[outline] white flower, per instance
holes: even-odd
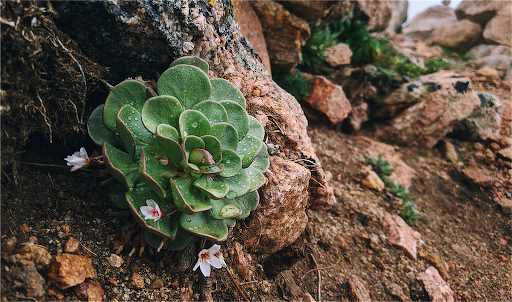
[[[211,266],[217,269],[224,267],[227,267],[222,254],[220,251],[221,246],[215,244],[208,249],[204,249],[199,252],[198,256],[198,260],[193,269],[194,272],[199,266],[202,273],[205,277],[209,277],[211,272]]]
[[[79,151],[75,152],[71,155],[66,157],[64,161],[67,161],[67,166],[71,166],[71,172],[72,172],[87,166],[90,164],[90,160],[86,151],[84,147],[81,147]]]
[[[160,209],[158,205],[154,200],[150,199],[149,198],[146,202],[147,206],[142,206],[141,205],[140,210],[143,215],[145,220],[152,220],[157,221],[161,218],[162,214]]]

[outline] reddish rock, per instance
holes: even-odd
[[[107,259],[109,263],[112,267],[117,268],[121,267],[123,265],[124,261],[122,257],[116,254],[111,254],[108,259]]]
[[[498,152],[498,155],[504,159],[509,160],[507,161],[512,161],[512,146],[503,149]]]
[[[509,46],[512,46],[511,23],[512,25],[512,5],[509,1],[509,5],[499,10],[496,16],[491,19],[487,24],[484,30],[483,35],[486,40],[492,43],[496,43]]]
[[[362,302],[371,302],[372,300],[369,293],[363,280],[358,277],[354,275],[353,274],[348,281],[349,296],[351,300],[351,301]]]
[[[308,23],[287,11],[281,4],[271,1],[253,1],[251,3],[259,18],[262,26],[273,71],[280,72],[287,72],[300,63],[301,57],[302,47],[310,35],[310,29]]]
[[[468,140],[480,140],[484,141],[489,140],[499,140],[502,121],[502,116],[504,108],[500,99],[494,95],[484,92],[477,92],[480,101],[478,106],[471,115],[456,125],[454,130],[458,136]]]
[[[421,282],[429,296],[431,302],[454,302],[454,294],[450,287],[446,282],[440,275],[436,268],[430,265],[427,270],[419,275],[417,279]]]
[[[426,76],[420,78],[421,85],[419,102],[407,108],[391,121],[389,125],[379,129],[378,136],[384,139],[392,140],[396,143],[413,146],[423,146],[428,148],[432,147],[447,134],[452,131],[456,124],[470,116],[476,108],[480,105],[480,100],[476,92],[472,91],[471,87],[471,83],[469,79],[459,76],[449,71],[440,71],[440,72]]]
[[[325,60],[330,66],[335,67],[342,65],[346,65],[350,64],[352,55],[352,51],[348,45],[343,43],[339,43],[326,49],[324,53]]]
[[[453,9],[447,6],[441,5],[436,5],[438,6],[433,6],[415,16],[414,18],[405,25],[402,32],[406,35],[412,37],[419,39],[427,39],[431,37],[432,33],[436,28],[444,26],[451,24],[457,20]]]
[[[54,288],[49,288],[47,292],[48,296],[54,300],[61,301],[63,301],[65,298],[64,294],[59,290]]]
[[[309,104],[314,108],[325,114],[330,122],[333,124],[337,124],[343,121],[348,116],[352,109],[349,101],[345,95],[342,87],[335,84],[322,76],[315,76],[312,81],[311,89],[309,95],[305,100]]]
[[[304,302],[316,302],[316,300],[310,295],[312,294],[310,294],[306,292],[307,293],[303,293],[305,294],[303,295],[301,300]]]
[[[253,270],[254,266],[251,256],[243,251],[243,248],[241,244],[237,242],[235,242],[232,249],[232,253],[231,257],[232,261],[232,266],[240,275],[244,280],[250,280],[253,275]]]
[[[92,264],[92,261],[89,257],[64,253],[65,254],[57,255],[51,264],[49,269],[48,278],[56,283],[59,288],[64,289],[75,286],[84,282],[88,278],[96,278],[96,271]]]
[[[411,258],[416,259],[417,255],[417,248],[421,241],[421,234],[416,231],[409,226],[400,216],[394,215],[385,212],[381,218],[385,231],[388,237],[390,243],[399,247],[406,251]]]
[[[451,22],[438,27],[432,32],[430,39],[430,43],[436,44],[445,47],[462,50],[466,50],[475,45],[481,39],[482,29],[480,25],[467,20],[460,20],[462,21]]]
[[[373,190],[380,191],[384,190],[385,186],[385,185],[378,175],[372,170],[367,168],[364,172],[365,175],[361,181],[362,185],[369,189]]]
[[[269,56],[262,27],[258,17],[252,7],[249,1],[236,0],[231,3],[233,3],[234,13],[236,20],[240,27],[240,30],[250,43],[251,45],[256,51],[258,55],[261,59],[263,64],[270,73],[271,69],[270,60]]]
[[[326,16],[329,12],[329,8],[338,1],[326,0],[321,1],[301,0],[296,0],[294,1],[281,1],[281,4],[287,8],[290,12],[299,17],[310,22],[314,22]]]
[[[441,149],[446,159],[447,158],[451,163],[455,164],[458,163],[459,160],[457,151],[454,145],[450,142],[446,140],[445,139],[441,145]]]
[[[69,253],[77,253],[79,249],[80,242],[76,239],[74,237],[70,237],[67,241],[64,248],[64,252]]]
[[[463,169],[462,172],[465,178],[471,182],[480,186],[486,187],[490,187],[495,182],[496,178],[496,177],[495,173],[483,168],[481,168],[474,166],[470,166]]]
[[[17,238],[15,237],[10,237],[3,242],[1,249],[3,251],[1,251],[3,256],[8,256],[12,254],[16,248],[17,242]]]
[[[17,253],[14,257],[15,257],[16,261],[26,261],[33,262],[38,269],[43,269],[47,268],[51,261],[52,257],[49,252],[47,248],[41,245],[30,243],[25,243]]]
[[[89,280],[79,285],[76,289],[77,295],[85,299],[89,302],[101,302],[105,299],[103,299],[104,295],[104,291],[102,287],[99,282],[95,281],[91,281]]]
[[[244,229],[242,235],[244,239],[244,243],[250,250],[268,253],[273,253],[292,243],[298,238],[305,228],[308,220],[305,211],[306,206],[308,202],[307,191],[308,182],[302,180],[310,178],[310,172],[302,166],[296,163],[281,158],[276,156],[272,156],[270,168],[266,174],[268,181],[263,187],[262,194],[258,211],[255,211],[248,227]]]
[[[136,272],[132,273],[132,274],[130,279],[132,287],[137,289],[141,289],[145,287],[145,285],[144,278],[138,273]]]

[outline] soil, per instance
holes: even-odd
[[[507,301],[512,299],[512,221],[493,202],[488,192],[465,182],[454,165],[445,160],[437,150],[397,148],[405,162],[417,172],[410,190],[421,216],[413,228],[421,233],[424,243],[420,246],[417,260],[410,259],[403,251],[388,243],[382,227],[372,214],[371,208],[399,214],[400,204],[390,193],[372,191],[360,186],[366,144],[358,136],[348,135],[321,125],[312,125],[309,131],[325,169],[330,172],[338,203],[330,210],[308,211],[309,222],[305,233],[291,246],[271,256],[252,255],[250,279],[244,280],[232,258],[235,238],[224,243],[228,265],[233,264],[236,277],[241,286],[250,296],[268,300],[297,299],[293,290],[295,284],[318,300],[319,291],[322,300],[337,300],[348,296],[346,280],[358,275],[374,300],[391,300],[401,294],[405,297],[422,297],[415,285],[416,276],[431,265],[437,267],[454,292],[456,300],[466,301],[485,300]],[[2,243],[14,236],[20,244],[35,235],[38,243],[47,247],[52,255],[62,252],[66,240],[71,236],[79,239],[82,254],[91,257],[98,273],[98,280],[104,288],[107,300],[164,300],[186,298],[191,289],[198,300],[207,287],[215,299],[232,300],[239,297],[225,271],[215,271],[211,283],[206,285],[198,273],[178,271],[177,254],[147,252],[141,257],[128,257],[129,246],[121,254],[125,261],[121,268],[111,267],[107,259],[113,251],[115,241],[125,230],[128,212],[111,207],[102,189],[101,178],[92,171],[70,173],[61,161],[68,150],[49,149],[43,154],[37,151],[48,147],[38,142],[30,146],[18,164],[16,174],[4,171],[2,181]],[[2,260],[2,296],[5,301],[24,299],[23,290],[11,283],[7,272],[9,264]],[[133,272],[141,274],[145,282],[144,289],[135,289],[130,280]],[[457,143],[462,155],[474,153],[473,143]],[[63,292],[66,300],[78,299],[73,288]],[[151,289],[150,284],[160,278],[164,286],[159,289]],[[55,164],[55,167],[35,166],[34,163]],[[51,283],[46,283],[47,288],[55,288]]]

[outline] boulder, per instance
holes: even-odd
[[[416,231],[409,226],[402,218],[396,215],[383,212],[383,214],[380,218],[387,236],[390,243],[399,247],[405,251],[409,257],[413,259],[417,259],[417,248],[421,242],[421,234]]]
[[[329,11],[329,8],[338,1],[326,0],[321,1],[309,0],[305,0],[285,1],[279,0],[278,2],[295,15],[309,22],[315,22],[321,19],[326,16]]]
[[[343,43],[339,43],[326,49],[324,54],[325,60],[330,66],[335,67],[342,65],[346,65],[350,64],[352,55],[352,51],[348,45]]]
[[[409,59],[410,61],[419,66],[424,67],[424,59],[437,58],[443,56],[443,51],[441,47],[427,43],[427,40],[420,39],[414,38],[410,36],[402,34],[397,34],[390,39],[394,49]]]
[[[506,77],[506,74],[512,70],[512,56],[505,54],[501,55],[491,55],[486,56],[482,57],[477,57],[471,62],[475,68],[482,68],[484,67],[496,69],[498,72],[500,77]]]
[[[413,37],[419,39],[426,39],[430,37],[435,29],[439,27],[447,26],[453,23],[457,20],[453,9],[447,6],[441,5],[431,7],[419,14],[415,16],[412,20],[405,24],[402,31],[405,35]]]
[[[487,169],[474,166],[469,166],[462,169],[462,174],[466,180],[473,184],[483,187],[491,187],[495,181],[496,181],[497,177],[496,173]]]
[[[352,109],[351,105],[344,92],[342,87],[335,84],[323,76],[314,76],[311,82],[311,86],[309,94],[304,100],[315,109],[325,114],[330,123],[337,124],[343,121],[348,116]]]
[[[384,31],[390,34],[396,33],[407,19],[408,1],[406,0],[385,0],[377,1],[357,0],[357,3],[361,11],[369,18],[368,23],[368,29],[372,31]]]
[[[292,243],[298,238],[305,228],[308,220],[305,210],[308,202],[307,191],[307,183],[302,182],[304,179],[309,180],[311,173],[304,167],[296,163],[281,158],[276,156],[272,156],[270,170],[266,172],[267,184],[263,187],[261,199],[258,211],[254,212],[253,217],[250,221],[248,227],[243,230],[242,236],[244,244],[252,251],[267,253],[273,253]]]
[[[500,10],[504,9],[507,4],[507,1],[497,0],[478,1],[470,0],[463,0],[457,7],[455,10],[455,13],[458,19],[468,19],[481,25],[482,27],[497,14]]]
[[[352,105],[352,110],[349,116],[349,121],[350,127],[354,130],[360,130],[364,122],[368,121],[368,103],[364,102],[361,103],[353,106]]]
[[[240,30],[250,43],[262,61],[267,70],[270,72],[271,70],[270,60],[265,39],[263,32],[262,26],[257,15],[251,5],[250,2],[241,0],[236,0],[232,2],[233,4],[234,13],[236,20],[240,27]]]
[[[422,146],[428,148],[432,147],[447,134],[451,132],[456,124],[470,116],[473,112],[480,104],[480,100],[476,92],[472,91],[470,79],[460,76],[450,71],[441,71],[436,73],[421,77],[419,80],[421,86],[416,85],[411,87],[412,90],[424,87],[429,88],[424,91],[420,91],[421,97],[416,99],[418,102],[404,110],[387,125],[378,130],[377,135],[383,139],[406,145]]]
[[[307,22],[290,13],[281,4],[270,1],[255,1],[251,3],[259,18],[263,29],[273,71],[278,72],[287,72],[300,63],[301,57],[302,47],[310,35],[310,28]]]
[[[485,44],[481,44],[472,48],[468,51],[468,55],[473,58],[475,59],[493,55],[503,55],[512,56],[512,48],[507,46],[501,45]]]
[[[441,276],[436,268],[430,265],[425,271],[418,275],[417,279],[421,283],[425,290],[428,296],[430,301],[435,302],[454,302],[454,294],[449,285]]]
[[[499,141],[502,120],[503,108],[501,100],[497,96],[484,92],[477,92],[480,101],[479,105],[468,118],[465,119],[455,126],[454,133],[459,137],[469,140],[492,140]]]
[[[434,29],[430,39],[430,43],[439,45],[445,47],[461,50],[466,50],[475,45],[480,40],[482,33],[482,29],[480,25],[467,20],[460,20],[462,21],[451,22],[440,26]]]
[[[487,24],[484,29],[483,36],[486,40],[492,43],[496,43],[509,46],[512,46],[512,33],[511,29],[512,23],[512,4],[509,5],[501,9],[496,16],[491,19]]]

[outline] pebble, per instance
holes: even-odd
[[[164,285],[163,280],[159,278],[157,278],[152,281],[154,282],[152,282],[150,287],[154,289],[159,289],[163,287]]]
[[[111,254],[108,259],[109,264],[113,267],[118,268],[122,266],[124,262],[123,258],[118,255],[114,254]]]
[[[80,242],[76,239],[74,237],[70,237],[67,241],[64,248],[64,252],[69,253],[77,253],[79,249],[79,246]]]
[[[134,272],[131,277],[131,285],[135,288],[140,289],[144,288],[145,285],[143,277],[138,273],[136,272]]]

